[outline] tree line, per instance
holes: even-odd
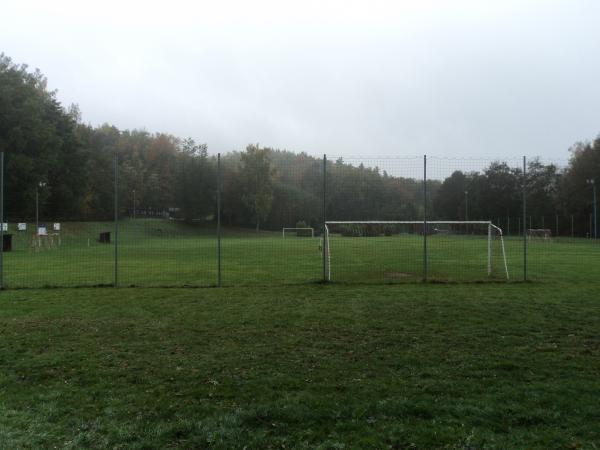
[[[594,185],[600,181],[600,137],[591,142],[578,143],[569,149],[571,156],[566,167],[559,167],[554,164],[543,164],[538,158],[528,161],[524,178],[522,168],[509,166],[506,162],[494,162],[481,171],[466,172],[455,171],[443,181],[433,201],[433,216],[450,220],[491,220],[498,222],[506,227],[512,218],[513,232],[516,232],[516,221],[521,221],[524,197],[527,205],[526,228],[546,228],[561,235],[568,235],[572,233],[578,236],[586,236],[590,234],[590,225],[593,218]]]
[[[108,124],[96,127],[83,123],[77,106],[64,107],[56,98],[56,92],[47,90],[47,80],[38,70],[32,71],[0,53],[0,151],[5,152],[5,217],[14,221],[34,218],[37,194],[40,214],[47,219],[74,220],[109,220],[114,214],[115,186],[115,159],[118,169],[119,215],[158,213],[201,224],[215,222],[217,183],[221,183],[222,219],[224,225],[276,230],[301,222],[319,229],[323,215],[324,199],[328,218],[338,220],[417,220],[423,217],[425,204],[422,180],[389,173],[377,167],[350,164],[341,159],[327,162],[307,154],[269,148],[250,143],[243,151],[233,151],[222,155],[220,177],[217,176],[217,157],[208,154],[208,145],[162,133],[152,133],[142,130],[121,130]],[[427,201],[429,218],[444,220],[487,220],[499,217],[518,217],[522,212],[523,171],[498,160],[479,171],[456,171],[443,180],[429,180]],[[536,217],[574,216],[578,234],[585,233],[591,208],[591,183],[600,172],[600,142],[600,138],[588,143],[578,143],[570,149],[570,163],[562,168],[536,160],[530,161],[527,168],[526,189],[529,214]]]

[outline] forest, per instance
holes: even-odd
[[[339,158],[327,161],[325,185],[323,158],[286,150],[267,148],[254,143],[241,150],[221,154],[219,178],[216,151],[191,139],[140,130],[121,130],[109,123],[94,127],[83,122],[77,105],[64,106],[58,101],[56,92],[48,90],[46,78],[41,72],[13,62],[8,56],[0,53],[0,151],[4,152],[4,214],[8,221],[30,220],[35,216],[36,194],[41,215],[48,219],[65,220],[106,220],[113,217],[115,200],[115,160],[117,164],[119,211],[120,216],[145,215],[165,215],[190,222],[213,223],[216,219],[217,185],[221,183],[222,220],[225,225],[278,231],[301,222],[318,229],[322,221],[324,188],[326,213],[329,220],[418,220],[423,218],[425,204],[422,179],[406,177]],[[477,171],[455,171],[443,179],[427,180],[428,219],[444,220],[486,220],[504,217],[521,217],[523,202],[523,171],[498,159]],[[597,182],[600,171],[600,141],[599,137],[591,142],[576,143],[569,150],[569,163],[564,167],[543,163],[537,158],[529,159],[525,185],[528,215],[538,218],[573,217],[575,234],[586,235],[592,208],[592,183]],[[571,227],[563,219],[559,227]]]

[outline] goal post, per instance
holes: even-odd
[[[498,234],[501,245],[502,259],[507,280],[509,279],[509,275],[507,261],[502,229],[489,221],[488,228],[488,276],[491,276],[492,272],[492,243],[493,239],[492,232],[494,229]]]
[[[295,232],[297,237],[310,237],[314,238],[314,228],[310,227],[284,227],[282,230],[282,236],[285,240],[286,236],[286,231],[288,235],[289,235],[291,231],[292,233]]]
[[[479,235],[487,240],[487,247],[481,250],[486,253],[486,260],[481,262],[486,271],[488,276],[492,276],[494,266],[500,265],[505,277],[509,279],[508,267],[502,229],[489,221],[421,221],[325,221],[322,249],[325,254],[326,266],[326,279],[331,282],[331,236],[337,234],[343,237],[371,237],[416,234],[414,235],[433,234],[446,235],[451,234],[469,236],[475,234],[475,228],[479,229]],[[494,247],[493,243],[496,239],[501,243],[498,250],[501,254],[501,262],[494,264]]]

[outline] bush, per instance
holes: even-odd
[[[381,233],[381,225],[377,224],[366,224],[365,227],[364,231],[363,236],[370,237],[376,237],[380,235]]]
[[[385,225],[383,228],[383,232],[385,236],[392,236],[395,234],[397,234],[395,227],[392,225]]]

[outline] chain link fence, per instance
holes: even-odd
[[[380,158],[315,158],[308,155],[262,151],[257,146],[251,151],[199,158],[189,157],[169,184],[154,176],[142,177],[116,154],[112,165],[104,167],[93,197],[86,198],[84,212],[76,216],[53,213],[66,210],[52,203],[52,186],[35,181],[27,197],[28,208],[17,208],[9,200],[12,192],[4,192],[4,153],[0,158],[0,221],[3,246],[0,252],[0,284],[7,289],[59,286],[215,286],[291,284],[317,282],[362,283],[520,281],[589,281],[599,276],[600,248],[597,238],[595,183],[574,188],[568,194],[579,200],[576,205],[567,196],[560,201],[556,185],[569,161],[542,161],[538,159],[459,159],[428,157]]]

